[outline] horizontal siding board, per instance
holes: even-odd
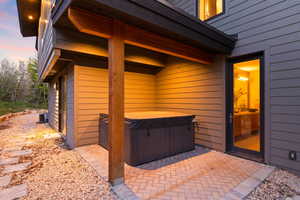
[[[273,114],[272,117],[272,122],[290,123],[299,124],[300,124],[300,115],[283,114]],[[300,133],[299,134],[300,136]]]
[[[297,60],[287,61],[286,61],[278,63],[272,63],[270,66],[270,68],[272,72],[277,71],[282,71],[294,69],[299,69],[300,67],[300,59]],[[300,38],[300,33],[299,36]]]
[[[296,78],[300,78],[300,69],[292,69],[294,70],[289,70],[281,71],[273,72],[271,75],[271,79],[274,80],[290,79]],[[300,56],[300,53],[299,54]]]
[[[294,51],[300,50],[300,39],[299,37],[299,41],[288,42],[288,43],[272,46],[270,50],[270,54],[273,55],[277,55],[283,53]]]
[[[185,98],[183,97],[190,98],[202,98],[200,97],[207,98],[221,98],[218,92],[184,92],[180,93],[173,93],[165,94],[161,93],[157,94],[157,97],[160,98],[167,98],[165,97],[172,98]]]
[[[283,123],[281,122],[272,122],[272,130],[284,132],[295,133],[295,134],[299,133],[300,128],[300,124]],[[300,148],[300,145],[299,146]]]
[[[293,51],[279,54],[271,56],[271,64],[274,63],[279,63],[292,60],[299,60],[299,58],[300,50],[295,50],[297,51]],[[300,28],[300,22],[299,24],[299,30]]]
[[[299,143],[294,142],[281,140],[273,139],[271,143],[272,147],[281,149],[286,150],[292,150],[300,152],[300,145],[297,144]],[[300,169],[299,167],[298,169]]]
[[[222,99],[218,97],[219,98],[186,98],[182,97],[184,98],[160,98],[160,99],[159,103],[164,104],[168,103],[172,104],[177,103],[182,103],[201,104],[209,104],[218,105],[222,105]]]
[[[271,105],[279,105],[294,106],[300,106],[300,96],[295,96],[297,97],[272,97],[271,100]]]
[[[272,155],[271,153],[271,163],[277,166],[283,167],[287,169],[295,171],[299,176],[300,172],[300,162],[297,162],[286,159],[288,158],[283,158],[279,156],[275,155]]]
[[[299,143],[300,141],[300,134],[298,133],[292,133],[277,131],[272,131],[272,136],[271,134],[272,139],[277,140],[283,140],[285,141]]]
[[[300,106],[293,106],[287,105],[289,106],[279,105],[272,105],[271,108],[271,112],[272,116],[274,114],[285,114],[296,115],[300,115]]]
[[[222,109],[223,107],[223,105],[216,105],[200,104],[186,104],[188,103],[176,104],[167,103],[165,104],[157,103],[157,106],[160,107],[166,107],[182,109],[198,109],[210,111],[210,110],[213,111],[217,111]]]
[[[290,79],[276,80],[272,80],[271,83],[271,89],[282,88],[287,88],[300,87],[300,79],[298,78],[293,78],[295,79]]]
[[[283,88],[271,89],[271,97],[287,96],[298,96],[296,95],[300,96],[300,87],[292,87],[294,88],[290,87],[292,88]]]
[[[224,84],[221,80],[217,79],[205,79],[205,80],[187,81],[171,81],[163,83],[161,82],[160,81],[158,89],[175,88],[192,87],[200,87],[219,86],[220,88],[224,88]]]
[[[214,143],[214,142],[208,140],[204,140],[196,138],[195,141],[197,144],[213,149],[220,151],[225,151],[223,150],[224,148],[223,144],[218,143]]]

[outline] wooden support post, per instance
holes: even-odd
[[[112,185],[121,184],[124,180],[124,50],[125,52],[124,43],[124,30],[124,26],[121,22],[117,20],[113,20],[113,31],[111,39],[109,39],[109,180]]]

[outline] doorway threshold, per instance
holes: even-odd
[[[226,152],[230,155],[238,157],[249,160],[261,163],[264,163],[264,160],[262,156],[261,155],[249,154],[244,152],[236,151],[229,151],[231,152]]]

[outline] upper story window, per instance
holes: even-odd
[[[199,0],[199,2],[198,7],[199,5],[198,12],[199,18],[204,21],[205,20],[206,20],[222,13],[224,9],[223,0]]]

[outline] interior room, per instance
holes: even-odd
[[[202,20],[206,20],[217,15],[222,13],[223,11],[223,0],[200,0],[199,3],[199,8],[198,10],[200,19]]]
[[[240,148],[258,152],[260,151],[260,61],[258,58],[257,60],[253,60],[234,64],[234,104],[234,145]]]

